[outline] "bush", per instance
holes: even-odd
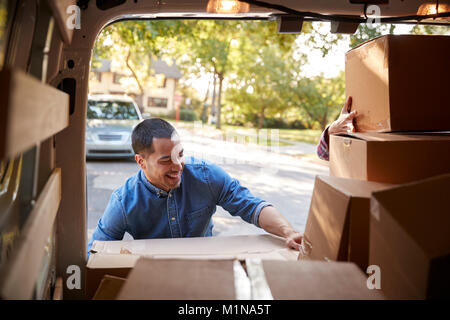
[[[179,116],[180,120],[187,121],[194,121],[198,120],[198,116],[196,112],[192,110],[186,109],[180,109],[179,114]]]
[[[265,118],[263,124],[263,128],[280,129],[284,129],[289,128],[289,125],[284,119],[280,118]]]
[[[292,129],[307,129],[307,127],[302,120],[297,120],[299,119],[295,120],[289,123],[289,128]]]

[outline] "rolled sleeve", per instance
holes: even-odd
[[[259,216],[262,210],[263,209],[268,206],[273,206],[272,204],[265,201],[259,203],[254,212],[252,218],[252,223],[256,226],[260,228],[262,228],[261,227],[258,222],[259,220]]]
[[[240,216],[243,220],[260,228],[258,222],[259,214],[264,207],[271,205],[271,204],[253,195],[246,187],[242,186],[238,180],[229,176],[222,168],[214,164],[208,164],[206,177],[213,197],[216,203],[234,216]]]
[[[317,154],[320,159],[324,160],[329,161],[329,144],[327,140],[328,134],[328,125],[325,130],[322,132],[319,143],[317,146]]]

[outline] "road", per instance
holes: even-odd
[[[303,232],[306,222],[311,199],[315,175],[320,174],[328,174],[328,167],[308,160],[279,153],[281,148],[277,149],[273,148],[233,143],[229,137],[224,141],[196,135],[180,127],[178,131],[187,156],[191,155],[212,161],[224,168],[231,176],[236,178],[255,195],[271,203],[280,210],[297,231]],[[137,172],[138,166],[133,160],[92,160],[87,162],[88,240],[91,235],[109,200],[112,191],[124,183],[126,179]],[[240,217],[234,217],[218,206],[213,218],[214,226],[213,234],[218,236],[223,235],[256,234],[265,232],[252,225],[245,222]],[[123,239],[133,239],[127,233]]]

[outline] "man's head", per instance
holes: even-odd
[[[183,149],[175,128],[166,121],[158,118],[151,118],[143,121],[134,128],[132,135],[132,146],[135,153],[135,159],[138,164],[143,170],[148,180],[157,187],[166,191],[177,188],[180,184],[181,180],[181,174],[184,167]]]

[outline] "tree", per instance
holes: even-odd
[[[241,50],[245,52],[239,56],[236,66],[235,75],[229,84],[229,88],[227,91],[227,102],[247,117],[242,120],[248,121],[252,121],[258,129],[262,128],[266,118],[275,116],[283,113],[289,106],[286,99],[286,90],[289,86],[289,84],[295,76],[295,65],[289,51],[283,52],[276,43],[262,47],[253,46],[251,42],[247,43],[243,42]]]
[[[258,129],[262,128],[266,117],[272,117],[283,112],[287,107],[283,93],[294,73],[298,73],[298,69],[289,65],[294,61],[293,57],[296,35],[290,34],[277,34],[275,22],[245,22],[240,25],[232,46],[230,57],[233,62],[225,100],[241,113],[240,121],[245,122],[252,121]]]
[[[335,119],[343,105],[345,99],[344,72],[341,72],[336,78],[326,78],[322,76],[318,76],[313,78],[303,78],[299,81],[295,82],[289,96],[290,105],[294,108],[298,108],[300,114],[304,114],[308,127],[313,128],[317,127],[324,131],[327,124]]]
[[[357,30],[354,34],[350,36],[350,47],[354,47],[364,42],[379,36],[387,34],[393,34],[395,29],[396,25],[392,24],[377,24],[360,24]]]
[[[177,35],[181,33],[189,35],[190,30],[183,22],[175,20],[162,20],[154,21],[145,20],[141,21],[124,21],[113,24],[105,28],[100,35],[94,47],[94,57],[93,61],[94,65],[98,64],[99,59],[110,59],[114,56],[118,61],[122,61],[133,77],[140,93],[138,98],[139,102],[144,92],[144,86],[149,85],[155,85],[150,82],[153,80],[151,69],[151,63],[152,59],[160,57],[166,44]]]

